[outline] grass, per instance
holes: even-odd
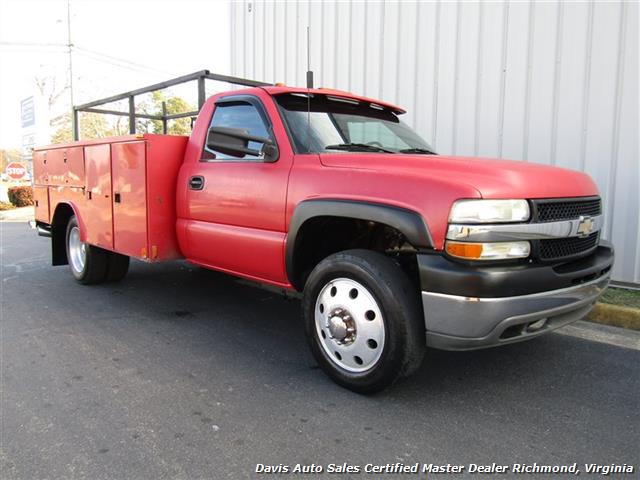
[[[640,290],[634,290],[619,288],[609,287],[602,296],[599,301],[603,303],[627,307],[630,308],[640,309]]]

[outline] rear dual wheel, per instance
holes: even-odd
[[[423,318],[416,289],[404,271],[390,258],[380,253],[364,250],[351,250],[331,255],[317,265],[311,273],[305,286],[303,306],[306,332],[312,353],[325,373],[337,383],[351,390],[361,393],[371,393],[384,389],[402,377],[410,375],[420,366],[424,355],[425,347]]]
[[[66,241],[67,257],[72,275],[80,283],[87,285],[101,283],[107,281],[119,281],[126,275],[129,265],[129,257],[123,255],[108,251],[81,241],[79,225],[75,216],[72,216],[67,225],[66,236]]]

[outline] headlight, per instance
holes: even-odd
[[[460,200],[455,202],[452,207],[449,219],[449,223],[493,223],[522,222],[530,219],[530,211],[528,202],[525,200],[490,200],[474,199],[472,200]]]
[[[530,252],[530,244],[528,241],[508,242],[481,243],[461,242],[447,241],[445,247],[448,254],[455,257],[470,260],[501,260],[523,258],[529,257]]]

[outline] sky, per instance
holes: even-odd
[[[70,0],[74,101],[76,105],[207,68],[213,73],[230,74],[230,56],[229,5],[226,1],[204,0],[171,1],[167,0]],[[20,148],[22,140],[20,101],[36,93],[35,78],[45,79],[59,91],[68,82],[69,74],[67,0],[0,0],[0,148]],[[70,108],[70,97],[67,91],[58,102],[58,109]],[[190,89],[175,92],[185,96],[193,93],[193,99],[186,98],[195,103],[195,82]],[[213,83],[208,91],[225,89],[224,84]]]

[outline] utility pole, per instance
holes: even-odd
[[[73,74],[72,47],[73,47],[71,33],[71,25],[70,0],[67,0],[67,31],[68,35],[67,40],[69,70],[70,101],[72,125],[73,139],[78,141],[79,137],[78,117],[74,109]]]

